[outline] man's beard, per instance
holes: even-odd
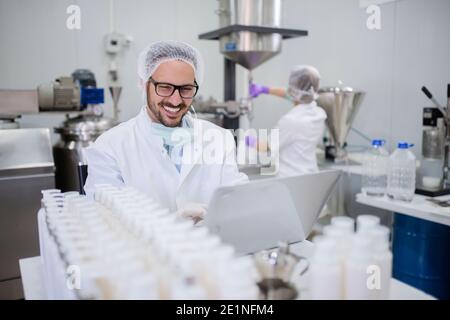
[[[167,127],[176,127],[180,126],[183,118],[186,112],[182,115],[179,122],[174,124],[175,123],[168,123],[164,118],[161,110],[165,107],[163,106],[174,108],[180,108],[180,112],[182,112],[188,108],[186,104],[182,103],[176,106],[168,102],[160,101],[162,102],[158,103],[159,108],[157,108],[155,104],[152,102],[148,101],[147,105],[151,114],[162,124]]]

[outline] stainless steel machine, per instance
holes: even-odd
[[[54,167],[52,155],[49,129],[2,129],[0,133],[0,270],[0,299],[16,299],[23,298],[22,286],[20,278],[19,259],[39,255],[37,220],[36,214],[40,208],[41,190],[54,188]]]
[[[40,109],[49,110],[60,110],[63,108],[70,108],[80,111],[74,116],[66,115],[66,120],[58,127],[53,130],[60,135],[60,139],[53,147],[53,153],[55,164],[55,186],[62,191],[81,191],[82,187],[80,183],[79,175],[80,165],[85,165],[86,161],[83,154],[83,149],[88,147],[93,144],[97,137],[107,130],[115,125],[117,119],[110,119],[103,117],[103,112],[98,106],[104,102],[103,89],[97,88],[95,76],[91,71],[83,69],[78,69],[73,73],[71,77],[62,77],[53,83],[39,86],[38,91]],[[117,109],[117,101],[120,96],[120,87],[109,89],[113,98],[114,108]],[[114,110],[114,117],[117,117],[117,110]]]
[[[331,141],[328,141],[325,150],[325,155],[327,159],[337,162],[346,161],[347,153],[345,149],[347,136],[352,125],[355,117],[360,107],[365,95],[364,91],[359,91],[349,87],[342,87],[337,87],[320,88],[319,92],[319,96],[317,100],[317,104],[324,109],[327,115],[326,125],[331,136]]]
[[[434,104],[436,108],[424,108],[423,113],[422,155],[422,162],[417,181],[416,193],[433,197],[450,194],[449,166],[450,132],[450,83],[447,86],[447,107],[442,107],[426,87],[422,87],[422,91]]]
[[[3,114],[2,120],[5,127],[9,120],[9,126],[15,123],[14,119],[22,114],[50,112],[66,112],[66,120],[58,127],[53,130],[60,135],[61,139],[53,146],[53,155],[55,163],[55,186],[62,191],[81,191],[78,173],[78,166],[86,163],[83,154],[83,149],[90,146],[100,134],[117,124],[117,119],[108,119],[103,116],[103,110],[99,107],[104,101],[104,92],[103,88],[97,88],[95,76],[91,71],[84,69],[77,69],[69,76],[58,77],[55,81],[39,85],[37,90],[0,90],[0,113]],[[120,87],[110,88],[115,109],[117,109],[117,104],[121,91]],[[114,117],[117,117],[118,111],[114,109]]]
[[[238,129],[240,116],[245,115],[251,118],[252,101],[246,97],[237,100],[236,93],[236,63],[250,71],[254,69],[281,52],[283,40],[299,37],[307,36],[308,32],[304,30],[289,29],[281,28],[282,6],[282,0],[218,0],[219,7],[216,11],[219,17],[219,29],[198,35],[199,39],[219,41],[220,52],[225,56],[224,63],[224,102],[219,102],[214,99],[193,102],[201,118],[203,114],[221,123],[223,127],[230,129]]]
[[[40,111],[83,111],[87,109],[88,105],[99,104],[104,102],[103,89],[96,87],[96,82],[94,74],[90,71],[86,69],[76,69],[70,77],[63,76],[50,83],[42,84],[38,86],[38,103]]]
[[[98,136],[116,124],[112,119],[105,118],[91,114],[83,114],[73,117],[68,117],[60,127],[55,128],[55,132],[60,134],[60,139],[53,147],[53,154],[55,165],[55,184],[57,188],[63,191],[78,191],[82,190],[79,177],[79,165],[84,165],[87,163],[83,153],[84,149],[92,145]]]

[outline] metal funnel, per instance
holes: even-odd
[[[252,70],[280,52],[282,38],[281,34],[273,33],[262,33],[250,31],[251,29],[245,30],[245,27],[253,26],[279,28],[281,24],[282,4],[282,0],[219,0],[219,9],[216,11],[219,16],[220,27],[232,26],[233,25],[243,26],[244,28],[236,32],[232,32],[220,37],[220,47],[221,53],[229,59],[239,64],[248,70]]]
[[[344,147],[348,133],[352,125],[354,119],[358,111],[366,92],[359,91],[346,87],[342,88],[338,87],[331,87],[327,88],[319,89],[319,97],[317,100],[317,104],[324,109],[327,115],[326,123],[336,148],[336,153],[335,158],[338,160],[344,158],[346,154]]]
[[[198,35],[200,39],[219,40],[220,44],[220,52],[228,59],[240,65],[249,70],[252,70],[281,52],[282,44],[282,40],[308,35],[307,31],[301,30],[281,28],[282,8],[282,0],[218,0],[219,8],[215,11],[219,18],[219,29]]]
[[[273,57],[278,54],[281,50],[281,36],[278,42],[274,41],[270,44],[268,42],[268,45],[279,43],[278,48],[272,48],[268,46],[260,48],[254,48],[252,44],[247,49],[241,47],[241,51],[222,51],[223,55],[247,69],[252,70]],[[262,36],[254,34],[250,37],[255,43],[259,37],[261,39],[268,36]]]
[[[113,116],[115,121],[118,121],[118,116],[119,112],[118,105],[118,101],[119,101],[122,89],[123,88],[119,86],[115,86],[113,87],[109,87],[110,92],[112,97],[113,103],[113,108],[114,116]]]

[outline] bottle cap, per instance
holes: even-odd
[[[340,228],[334,225],[328,225],[323,228],[323,233],[326,237],[339,238],[340,238],[346,235],[346,231],[342,228]]]
[[[376,216],[372,215],[361,215],[357,217],[357,232],[360,233],[365,232],[372,229],[374,227],[380,224],[380,218]]]
[[[336,216],[338,217],[333,217],[331,220],[331,225],[335,226],[338,228],[342,229],[347,233],[353,233],[354,231],[354,223],[355,225],[354,219],[346,216]]]
[[[376,146],[379,147],[384,145],[386,141],[381,139],[374,139],[372,142],[372,146]]]
[[[401,149],[406,149],[410,148],[414,146],[414,144],[410,144],[407,142],[399,142],[398,144],[398,148]]]

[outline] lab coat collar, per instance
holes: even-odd
[[[188,157],[191,159],[186,163],[182,163],[180,172],[178,172],[175,166],[170,162],[170,166],[173,168],[174,174],[179,175],[179,181],[178,190],[194,167],[199,161],[202,154],[203,146],[203,140],[201,136],[203,124],[188,114],[183,117],[183,127],[185,126],[194,129],[194,140],[183,147],[183,158]],[[161,155],[160,160],[163,161],[171,161],[169,158],[162,156],[168,154],[164,147],[163,139],[152,132],[151,127],[152,121],[147,111],[147,106],[144,105],[141,109],[140,113],[137,118],[137,121],[140,133],[144,135],[146,140],[151,146],[155,152]]]
[[[182,164],[180,174],[180,180],[179,189],[196,164],[198,164],[205,146],[203,144],[203,139],[202,135],[203,129],[203,124],[199,121],[188,114],[186,114],[182,120],[186,120],[188,127],[193,129],[194,133],[194,137],[192,141],[183,147],[183,159],[186,159],[185,156],[191,159],[187,162]]]
[[[162,137],[155,135],[152,129],[152,125],[153,121],[148,114],[147,106],[145,105],[141,107],[141,110],[137,117],[137,121],[139,129],[142,130],[142,134],[147,138],[146,139],[150,144],[159,148],[163,148],[164,143]],[[194,123],[192,118],[188,114],[183,117],[182,122],[182,128],[194,128]]]

